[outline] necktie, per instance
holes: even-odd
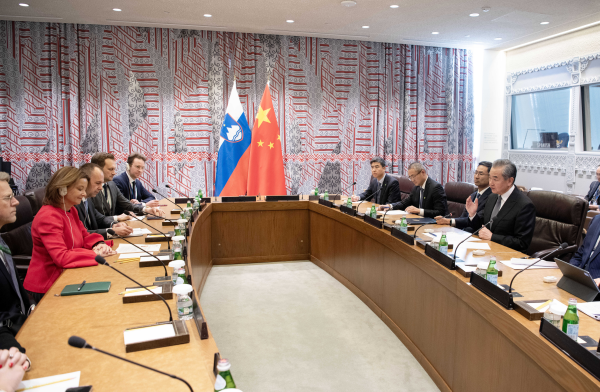
[[[592,200],[593,200],[597,201],[598,199],[600,189],[600,185],[599,185],[596,190],[592,198]]]
[[[376,202],[378,204],[382,204],[380,203],[381,199],[381,193],[382,183],[380,182],[378,182],[378,187],[377,192]]]
[[[103,191],[105,198],[107,201],[108,202],[107,184],[104,184],[103,187]]]
[[[424,191],[422,187],[420,187],[420,192],[419,207],[420,209],[424,208],[422,207],[423,203],[423,191]]]
[[[135,183],[135,180],[131,183],[132,187],[132,197],[135,199],[137,199]]]
[[[494,207],[492,212],[491,219],[492,220],[496,217],[501,207],[502,198],[499,195],[497,198],[497,201]]]
[[[478,193],[476,195],[475,199],[479,199],[481,195],[478,191]]]

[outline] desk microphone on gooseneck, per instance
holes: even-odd
[[[179,194],[180,195],[187,199],[189,199],[189,197],[184,194],[168,184],[165,184],[164,186],[169,189],[173,190]]]
[[[84,348],[91,349],[98,352],[105,354],[112,357],[141,367],[178,380],[186,384],[190,391],[193,392],[193,390],[189,383],[183,379],[174,375],[167,373],[161,371],[139,363],[130,360],[113,354],[94,347],[86,342],[86,340],[80,337],[76,336],[71,336],[68,340],[68,344],[73,347],[78,348]]]
[[[148,223],[140,219],[140,220],[137,221],[140,222],[157,231],[165,237],[168,245],[168,249],[170,250],[171,249],[170,246],[171,237],[157,228],[148,224]],[[134,213],[130,212],[130,215],[133,217],[137,218],[137,217]],[[143,214],[149,214],[147,213],[143,212],[145,213]],[[157,215],[152,215],[155,216]]]
[[[523,269],[515,274],[512,279],[509,286],[509,291],[507,292],[511,293],[512,291],[512,286],[513,282],[517,275],[518,275],[536,264],[543,260],[543,259],[541,256],[538,260],[531,264],[527,266]],[[548,254],[548,255],[544,257],[547,258],[551,255],[555,253],[568,247],[568,243],[564,242],[556,249]]]
[[[173,321],[171,309],[165,300],[162,296],[152,291],[145,286],[139,283],[124,273],[117,269],[111,266],[102,256],[98,255],[95,257],[95,261],[99,264],[104,265],[112,269],[122,275],[136,284],[141,288],[145,289],[152,294],[156,296],[164,302],[169,312],[170,317],[169,321],[171,322]]]
[[[382,187],[377,191],[368,196],[357,205],[357,213],[359,210],[359,208],[362,203],[368,199],[371,198],[380,192],[384,188]]]
[[[477,234],[479,234],[477,233],[489,224],[490,225],[491,225],[494,219],[493,217],[489,222],[483,225],[482,226],[482,227],[478,229],[462,241],[455,247],[454,248],[454,261],[456,261],[457,254],[457,250],[459,246],[473,236]]]
[[[163,266],[164,267],[165,275],[163,276],[167,277],[169,276],[167,271],[166,266],[162,260],[145,250],[141,247],[131,242],[124,237],[116,235],[116,232],[112,229],[107,229],[107,233],[111,235],[111,236],[115,236],[116,238],[121,239],[135,247],[143,252],[148,254],[149,256],[154,258],[160,262]]]
[[[181,207],[177,204],[172,201],[168,198],[160,193],[155,189],[152,189],[152,192],[157,194],[163,197],[163,199],[169,202],[174,205],[182,211],[184,211],[182,207]],[[171,189],[173,188],[168,187]]]

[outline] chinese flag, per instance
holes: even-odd
[[[265,88],[258,112],[256,116],[252,132],[252,142],[250,147],[250,151],[248,175],[248,195],[284,195],[287,193],[285,183],[285,178],[280,133],[269,90],[268,83]]]

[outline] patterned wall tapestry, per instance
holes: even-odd
[[[220,129],[234,76],[249,123],[253,124],[264,87],[268,79],[280,128],[288,193],[296,194],[316,187],[338,193],[356,180],[358,192],[366,187],[370,178],[370,158],[383,155],[393,173],[406,173],[406,166],[416,159],[426,164],[432,177],[441,182],[471,180],[473,141],[473,97],[471,53],[466,50],[316,38],[172,29],[0,21],[0,146],[3,159],[12,162],[12,174],[20,190],[44,186],[53,171],[65,165],[79,166],[100,150],[114,153],[119,161],[119,171],[125,170],[125,156],[136,150],[150,158],[142,181],[157,187],[169,183],[187,194],[201,188],[212,195]]]

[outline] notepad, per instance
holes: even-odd
[[[130,329],[124,331],[124,341],[125,345],[135,344],[136,343],[167,338],[175,336],[175,332],[174,327],[172,323],[163,324],[147,327],[140,328]]]
[[[134,288],[130,289],[126,289],[124,296],[128,297],[135,296],[150,295],[149,291],[143,288]],[[149,290],[156,294],[162,294],[162,286],[152,286],[148,287]]]
[[[80,371],[70,373],[52,376],[22,381],[17,387],[16,391],[19,392],[25,391],[44,392],[64,392],[66,389],[79,386],[80,380]]]
[[[122,253],[124,254],[120,254],[118,259],[124,259],[135,258],[135,257],[139,258],[143,256],[147,256],[147,253]]]
[[[134,246],[130,244],[120,244],[118,248],[116,249],[117,253],[138,253],[140,249],[140,248],[146,251],[151,252],[156,252],[160,251],[161,245],[159,244],[137,244],[137,246]]]
[[[102,293],[108,292],[110,290],[111,282],[89,282],[84,285],[79,291],[78,288],[81,287],[81,283],[77,284],[73,284],[65,286],[60,295],[63,296],[81,295],[85,294]]]

